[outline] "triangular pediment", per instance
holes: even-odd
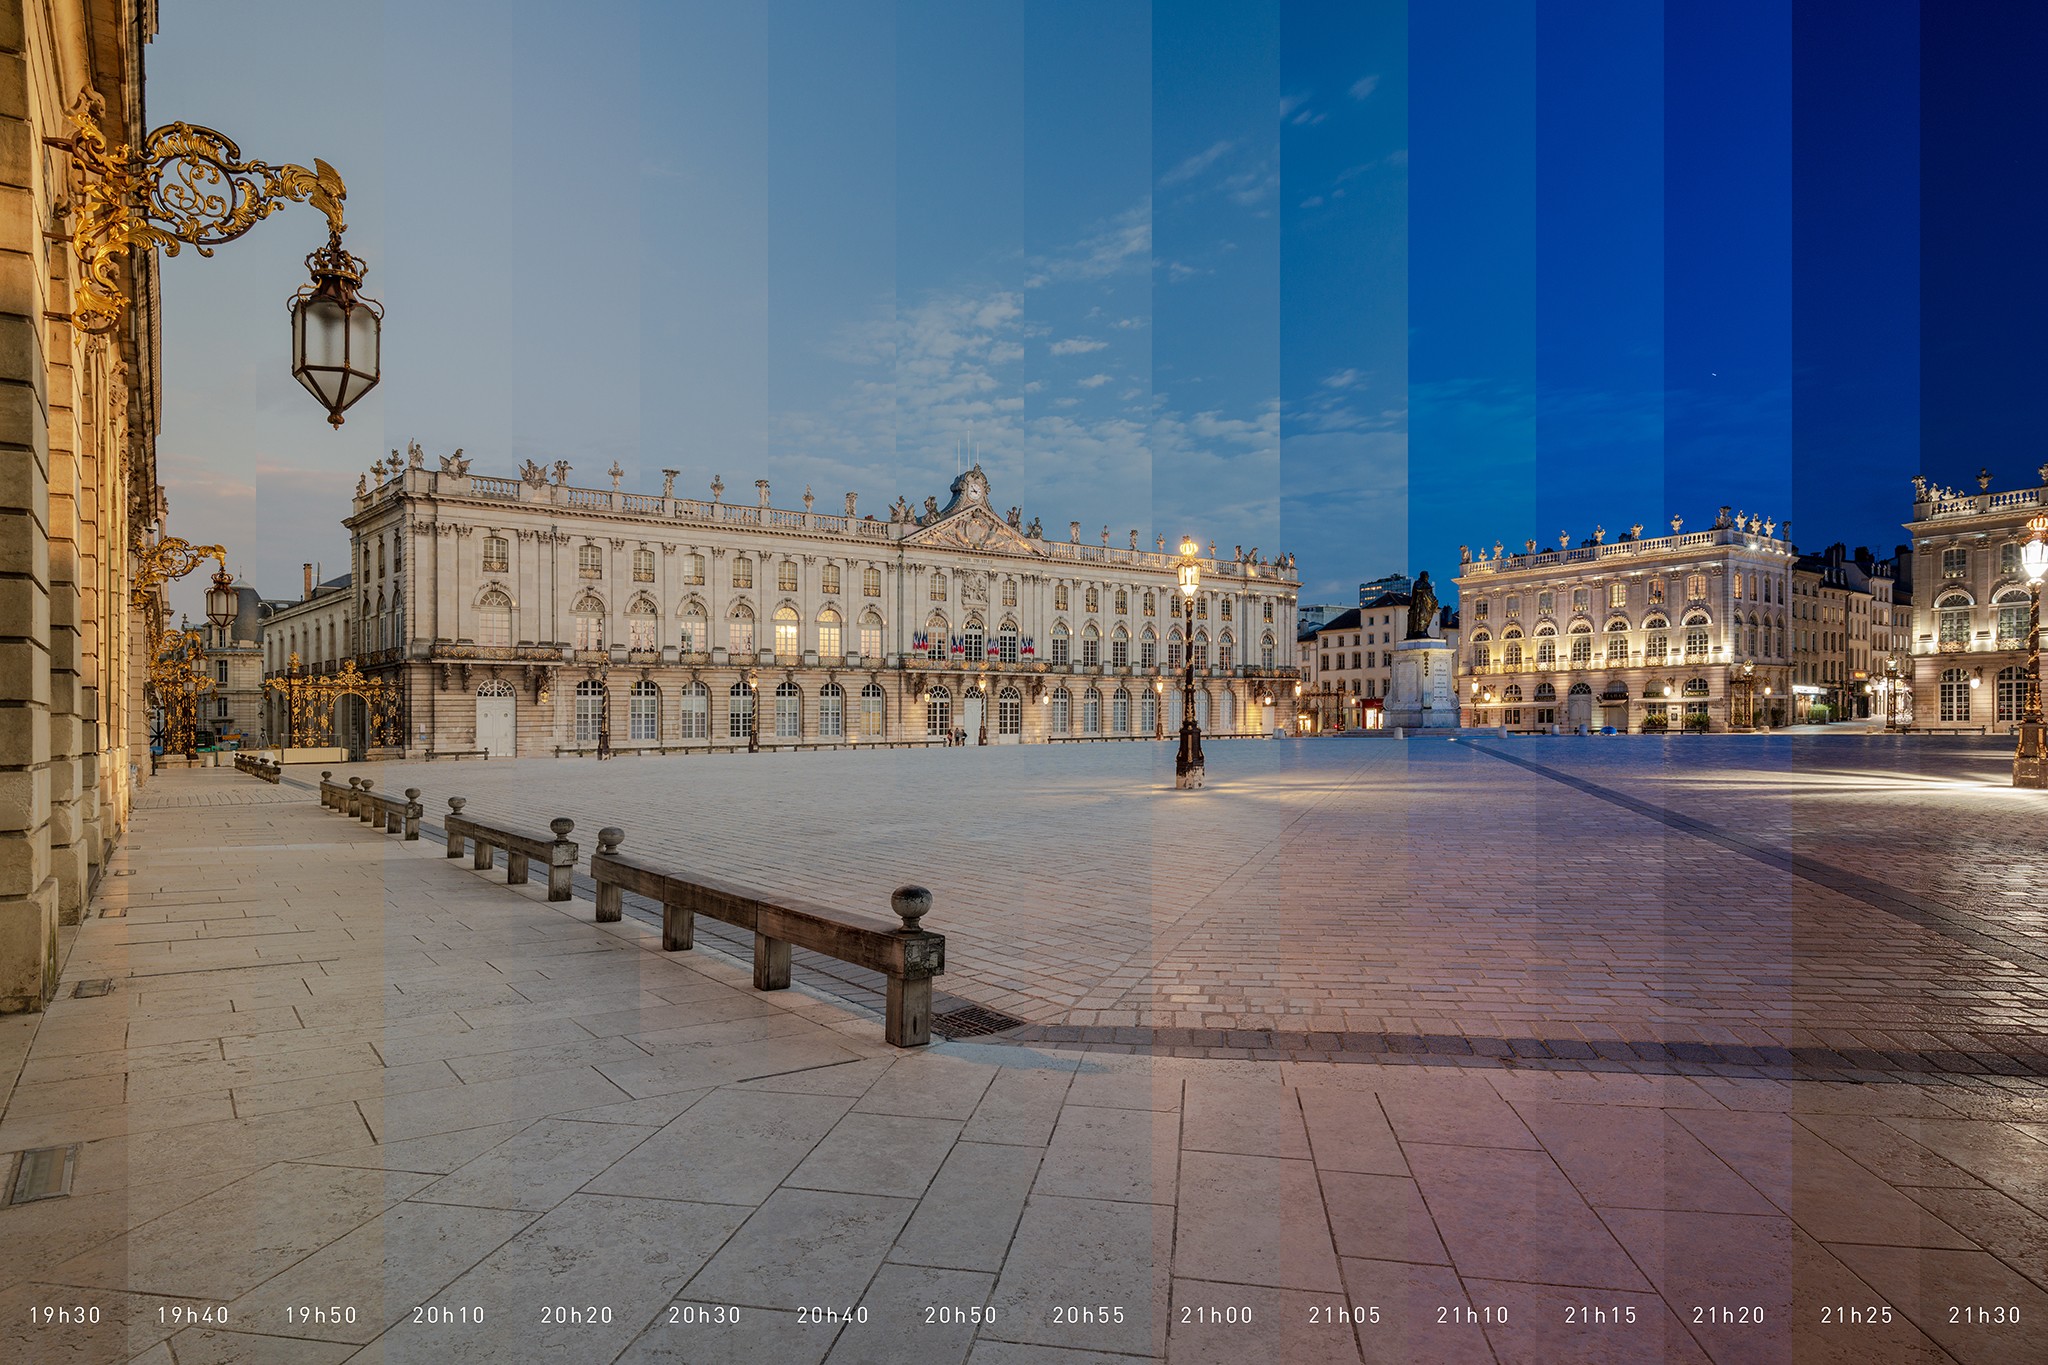
[[[904,544],[923,547],[1037,555],[1043,554],[1035,543],[982,505],[970,504],[905,537]]]

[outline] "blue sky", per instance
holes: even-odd
[[[178,534],[229,542],[236,566],[270,594],[295,593],[301,559],[340,565],[347,493],[373,458],[412,439],[506,473],[524,459],[569,459],[590,483],[618,459],[632,487],[772,484],[777,503],[941,497],[962,453],[1051,534],[1178,536],[1299,554],[1306,601],[1349,601],[1360,580],[1401,568],[1454,575],[1458,548],[1706,520],[1723,503],[1793,521],[1801,545],[1896,543],[1913,472],[1960,483],[1984,463],[2009,487],[2040,463],[2043,186],[2030,175],[2048,104],[2032,75],[2048,52],[2042,9],[1850,0],[1160,4],[583,0],[574,25],[539,0],[426,0],[349,6],[351,84],[310,86],[306,54],[330,47],[333,7],[290,0],[180,0],[150,54],[150,115],[216,124],[266,160],[331,160],[350,181],[351,244],[388,309],[384,383],[334,434],[288,376],[283,305],[320,233],[317,214],[291,208],[212,259],[167,263],[162,465]]]

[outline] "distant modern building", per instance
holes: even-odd
[[[1317,605],[1302,605],[1297,608],[1297,619],[1300,629],[1306,631],[1321,627],[1347,611],[1352,609],[1343,604],[1321,604]]]
[[[1610,542],[1600,530],[1574,547],[1565,535],[1556,550],[1541,550],[1533,539],[1514,555],[1497,542],[1490,553],[1461,548],[1461,573],[1456,581],[1463,639],[1459,680],[1466,724],[1532,730],[1556,725],[1661,730],[1685,726],[1717,730],[1782,721],[1792,662],[1789,621],[1794,550],[1776,520],[1722,510],[1711,526],[1691,533],[1674,517],[1671,535],[1643,539],[1640,525]]]
[[[2010,731],[2023,710],[2029,592],[2019,556],[2030,518],[2048,512],[2048,465],[2043,465],[2036,485],[1992,493],[1989,470],[1980,473],[1975,495],[1932,485],[1916,477],[1913,516],[1906,526],[1911,538],[1911,572],[1898,574],[1912,589],[1910,640],[1915,728]]]
[[[1393,573],[1361,584],[1359,590],[1359,606],[1364,609],[1377,599],[1389,595],[1410,596],[1413,586],[1413,580],[1405,574]]]
[[[459,452],[431,467],[415,447],[407,464],[362,481],[349,516],[352,573],[340,635],[363,673],[398,687],[404,752],[591,753],[603,737],[616,752],[945,743],[959,735],[985,743],[1170,735],[1178,728],[1180,669],[1190,650],[1197,668],[1196,715],[1208,733],[1257,733],[1269,729],[1282,688],[1293,694],[1297,578],[1291,561],[1203,555],[1199,593],[1183,613],[1177,558],[1161,538],[1141,548],[1138,531],[1084,540],[1079,520],[1048,536],[1037,519],[992,507],[989,480],[977,465],[953,480],[950,501],[897,499],[884,516],[858,514],[853,493],[839,510],[772,506],[766,479],[751,503],[727,503],[717,480],[708,499],[621,490],[616,466],[609,487],[570,486],[568,462],[526,465],[517,478],[473,476]]]

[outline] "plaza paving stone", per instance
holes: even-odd
[[[0,1360],[898,1361],[1065,1365],[1110,1361],[2032,1361],[2048,1302],[2048,1098],[2039,1074],[2041,976],[1983,951],[1986,935],[2041,951],[2032,905],[1968,895],[2008,875],[1947,866],[2039,829],[2032,810],[1984,782],[1989,749],[1804,749],[1730,740],[1520,745],[1510,751],[1598,792],[1483,752],[1508,740],[1215,745],[1210,789],[1176,796],[1151,746],[372,768],[381,790],[413,785],[513,819],[624,825],[629,848],[759,888],[877,910],[902,880],[934,886],[953,992],[1077,1037],[887,1048],[877,1018],[837,997],[751,991],[747,965],[710,949],[665,955],[650,923],[596,924],[587,899],[560,903],[320,809],[304,789],[207,769],[152,783],[83,925],[66,935],[62,996],[32,1022],[10,1021],[0,1149],[78,1144],[71,1197],[0,1209]],[[1729,832],[1896,889],[1898,904],[1730,846]],[[1793,1049],[1853,1049],[1889,1050],[1881,1067],[1798,1065]],[[1690,1037],[1760,1049],[1755,1063],[1685,1061]],[[1674,1050],[1610,1061],[1589,1045],[1662,1040]],[[1825,844],[1834,800],[1861,857]],[[97,1323],[41,1322],[31,1310],[95,1309]]]

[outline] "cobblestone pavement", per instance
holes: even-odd
[[[77,1145],[69,1197],[0,1208],[0,1360],[34,1362],[916,1362],[920,1365],[1104,1365],[1108,1362],[2032,1362],[2048,1305],[2048,1085],[1987,1072],[1896,1073],[1884,1084],[1561,1070],[1540,1057],[1514,1067],[1199,1059],[956,1043],[905,1053],[882,1045],[878,1020],[797,992],[755,993],[745,966],[705,951],[665,955],[649,925],[594,923],[588,902],[557,903],[320,809],[302,792],[215,770],[168,775],[151,788],[83,926],[67,936],[63,995],[17,1033],[30,1043],[0,1113],[0,1152]],[[1227,747],[1232,781],[1168,811],[1099,759],[1095,836],[1021,801],[1015,823],[1049,822],[1077,847],[1036,861],[1061,877],[1139,857],[1166,913],[1173,850],[1137,838],[1150,823],[1201,822],[1206,859],[1249,848],[1207,894],[1255,870],[1261,838],[1394,840],[1407,857],[1438,856],[1406,823],[1435,817],[1415,769],[1437,763],[1466,799],[1513,805],[1536,775],[1481,754],[1382,743],[1305,754]],[[850,784],[845,820],[913,826],[931,796],[883,781]],[[1710,865],[1716,888],[1734,865],[1663,826],[1642,852],[1611,844],[1610,867]],[[1471,884],[1534,912],[1550,883],[1535,861]],[[1546,820],[1608,820],[1619,808],[1571,788],[1541,789]],[[592,781],[633,787],[624,763],[550,784],[565,801]],[[833,821],[812,813],[806,857],[848,848]],[[687,759],[658,773],[715,786],[722,771]],[[980,862],[1008,868],[1007,841],[988,836]],[[1078,893],[1064,914],[1101,915]]]
[[[1838,1070],[1983,1068],[2042,1074],[2048,947],[2036,887],[2048,883],[2037,801],[2008,787],[1990,744],[1821,738],[1458,739],[1215,743],[1205,792],[1171,791],[1171,746],[1133,744],[928,751],[358,766],[387,790],[419,785],[433,814],[459,793],[478,811],[625,828],[628,849],[712,876],[830,903],[882,908],[892,886],[917,880],[938,894],[930,924],[948,934],[951,991],[1055,1031],[1030,1037],[1300,1056],[1355,1048],[1637,1058],[1682,1045],[1702,1063],[1763,1066],[1831,1055]]]

